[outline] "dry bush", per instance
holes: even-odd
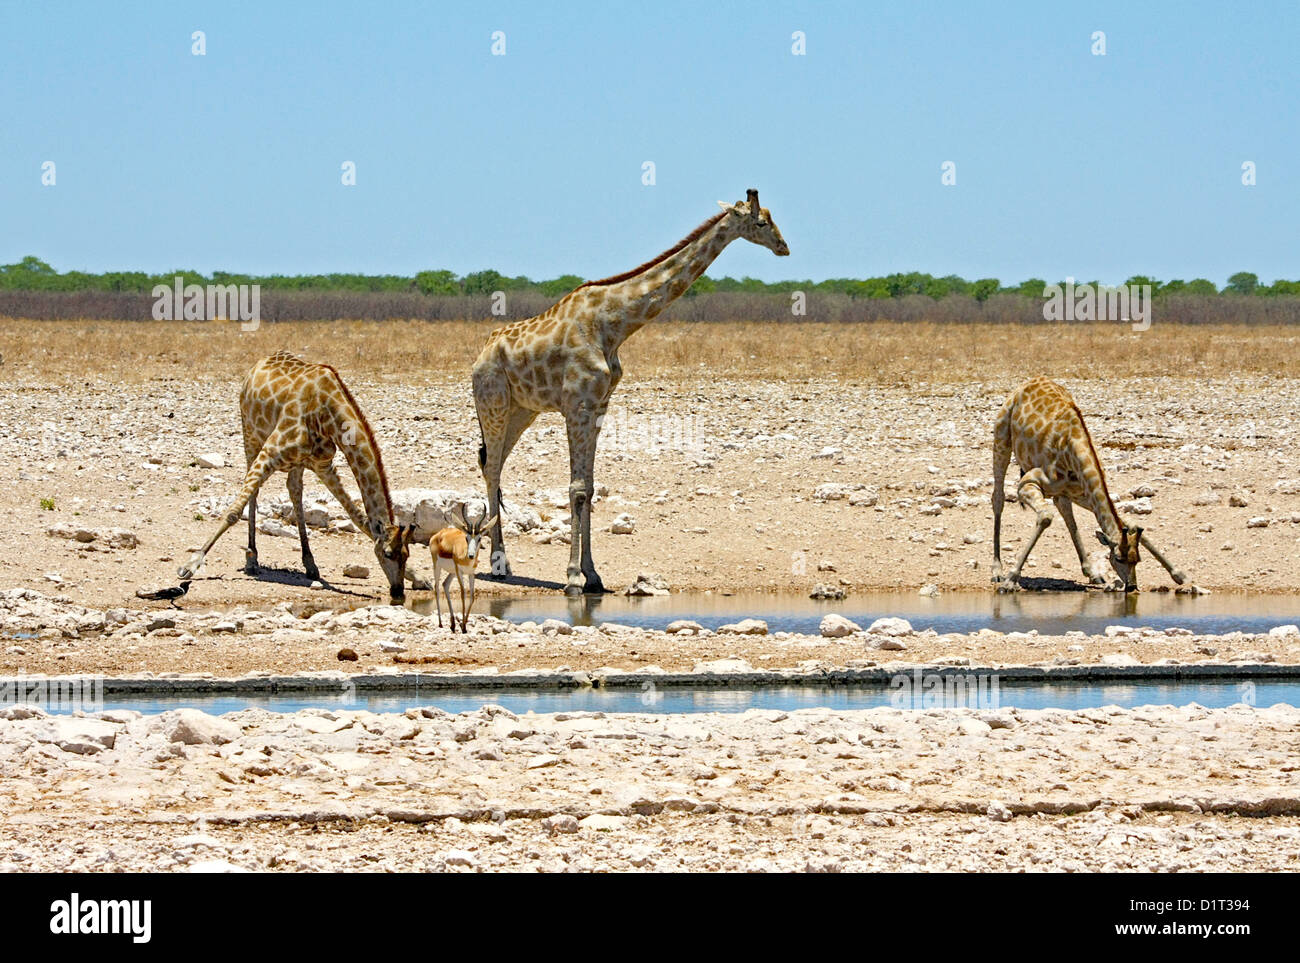
[[[684,297],[670,305],[665,320],[717,323],[742,321],[761,322],[928,322],[940,324],[1011,324],[1044,325],[1043,300],[1015,294],[997,294],[982,303],[968,295],[951,295],[938,301],[920,294],[888,299],[851,298],[846,295],[808,291],[805,316],[792,318],[790,296],[771,293],[717,292]],[[291,291],[262,288],[260,302],[262,320],[274,323],[292,321],[480,320],[501,322],[531,317],[546,309],[555,300],[532,290],[507,290],[502,317],[492,316],[492,300],[486,296],[426,296],[417,292]],[[151,321],[153,300],[149,295],[91,291],[71,292],[0,290],[0,316],[41,320],[97,319]],[[1300,296],[1173,295],[1156,299],[1154,310],[1156,323],[1281,325],[1300,324]]]
[[[650,325],[630,339],[620,352],[628,378],[691,381],[720,377],[798,380],[819,378],[888,383],[1007,381],[1039,373],[1064,379],[1127,378],[1151,376],[1222,378],[1245,374],[1293,377],[1300,368],[1300,331],[1290,326],[1186,325],[1156,323],[1148,332],[1134,333],[1127,325],[1099,323],[1016,325],[875,322],[871,323],[663,322]],[[257,331],[245,332],[234,322],[0,321],[0,380],[73,384],[84,378],[108,378],[127,382],[166,378],[226,382],[237,379],[258,359],[280,349],[336,365],[347,377],[420,383],[467,380],[471,365],[496,321],[298,322],[263,323]]]

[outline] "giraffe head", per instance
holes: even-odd
[[[390,585],[390,598],[396,602],[404,599],[404,586],[406,565],[409,554],[409,544],[414,532],[414,525],[399,525],[375,523],[372,532],[376,557]]]
[[[718,201],[719,206],[732,215],[740,237],[767,248],[779,256],[788,256],[790,252],[788,246],[767,209],[759,206],[757,189],[749,189],[747,199],[734,204]]]
[[[1100,542],[1109,549],[1109,557],[1112,568],[1123,582],[1126,592],[1137,592],[1136,567],[1140,560],[1139,547],[1143,529],[1137,526],[1121,524],[1119,540],[1113,540],[1100,530],[1096,532]]]

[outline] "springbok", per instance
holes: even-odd
[[[496,521],[497,515],[487,518],[487,507],[471,515],[466,515],[466,504],[459,502],[453,514],[453,521],[459,523],[445,527],[434,534],[429,541],[434,567],[434,587],[439,623],[442,628],[441,603],[437,588],[439,576],[444,570],[448,573],[441,583],[448,605],[452,633],[456,632],[456,626],[450,590],[451,579],[455,576],[460,588],[462,616],[461,632],[467,634],[467,618],[474,601],[477,558],[480,543],[486,532]],[[466,596],[466,576],[469,589],[468,602]]]

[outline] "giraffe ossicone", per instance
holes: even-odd
[[[1104,472],[1079,408],[1065,388],[1045,378],[1034,378],[1017,389],[1002,406],[994,427],[993,502],[994,526],[992,579],[1002,591],[1019,589],[1022,569],[1042,533],[1049,527],[1053,518],[1045,500],[1051,499],[1066,524],[1084,575],[1092,585],[1106,585],[1106,578],[1092,566],[1077,529],[1072,506],[1076,504],[1091,511],[1098,521],[1097,539],[1109,550],[1109,561],[1119,580],[1114,588],[1137,592],[1136,569],[1144,546],[1180,586],[1187,580],[1152,543],[1142,528],[1125,522],[1120,516],[1107,489]],[[1012,571],[1003,578],[1000,546],[1005,474],[1013,454],[1022,472],[1016,489],[1019,503],[1036,511],[1036,528],[1020,552]]]
[[[492,331],[474,366],[472,376],[475,402],[482,438],[479,459],[495,521],[491,530],[493,575],[503,577],[511,574],[502,537],[500,480],[504,463],[522,434],[541,412],[558,411],[565,418],[570,460],[570,553],[565,592],[574,595],[605,590],[591,557],[590,516],[596,443],[612,394],[623,374],[617,351],[624,341],[681,296],[734,239],[743,239],[767,248],[780,257],[790,251],[767,209],[760,207],[757,190],[750,189],[745,200],[730,204],[718,202],[723,209],[659,256],[628,272],[579,286],[540,315]]]
[[[247,468],[244,485],[216,532],[178,573],[181,579],[192,579],[216,541],[239,521],[246,505],[248,510],[248,541],[244,571],[254,575],[258,570],[256,539],[256,497],[263,483],[277,471],[288,472],[287,484],[298,526],[304,571],[314,581],[321,577],[309,547],[302,501],[304,470],[311,469],[346,512],[358,530],[371,536],[376,557],[388,581],[392,600],[404,598],[404,581],[417,581],[406,567],[413,527],[394,524],[388,481],[377,442],[359,405],[333,366],[305,362],[283,350],[256,363],[243,380],[240,398],[241,421]],[[340,449],[360,489],[362,505],[358,506],[346,491],[332,461]]]

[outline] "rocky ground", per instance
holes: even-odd
[[[816,870],[1217,870],[1300,869],[1300,708],[1106,707],[1082,711],[1001,708],[756,711],[678,716],[574,712],[518,716],[496,705],[455,716],[431,706],[394,714],[320,709],[281,714],[254,708],[216,718],[187,708],[152,716],[121,710],[57,717],[20,704],[0,708],[0,870]],[[0,634],[27,684],[56,673],[107,672],[165,686],[238,674],[250,683],[277,671],[338,686],[351,673],[429,672],[523,683],[544,670],[578,684],[688,672],[740,678],[760,670],[810,675],[837,668],[939,666],[1090,665],[1123,670],[1140,665],[1300,664],[1300,628],[1213,637],[1121,626],[1099,636],[992,632],[943,636],[888,617],[864,628],[828,615],[818,636],[769,633],[754,619],[711,633],[685,623],[672,632],[509,623],[479,615],[463,637],[400,605],[321,611],[304,618],[288,610],[219,612],[96,610],[22,588],[0,595]]]
[[[214,718],[190,709],[149,717],[118,711],[82,718],[50,718],[19,706],[0,710],[0,870],[739,870],[1294,870],[1300,867],[1299,710],[1292,707],[1207,709],[1198,706],[1086,710],[770,711],[673,717],[585,712],[519,716],[492,705],[457,716],[430,707],[389,715],[316,710],[284,715],[253,709]]]
[[[625,381],[603,434],[595,477],[603,492],[593,510],[594,555],[610,589],[621,590],[643,571],[658,572],[675,591],[760,589],[805,592],[826,581],[843,588],[987,588],[991,553],[990,436],[993,417],[1014,381],[958,385],[742,380],[722,376],[705,381]],[[24,379],[0,384],[0,473],[12,480],[0,493],[6,525],[0,535],[0,585],[60,591],[97,608],[127,605],[140,585],[175,579],[175,569],[209,534],[243,478],[235,380],[202,385],[172,379],[127,383],[94,378],[74,388]],[[1300,381],[1237,376],[1217,382],[1166,377],[1069,384],[1092,427],[1116,500],[1198,584],[1216,591],[1290,592],[1300,589],[1300,467],[1295,456]],[[197,607],[376,597],[385,587],[370,549],[325,502],[312,545],[328,587],[313,590],[302,576],[297,541],[284,501],[282,475],[267,486],[260,561],[273,570],[256,579],[242,574],[244,531],[237,527],[219,542],[184,605]],[[378,382],[355,376],[353,386],[378,434],[395,489],[480,490],[473,406],[461,381]],[[514,509],[509,553],[520,582],[505,591],[550,591],[563,580],[567,556],[567,453],[561,419],[544,414],[524,437],[507,466],[505,492]],[[1063,524],[1046,532],[1025,574],[1078,580],[1078,565]],[[1031,531],[1031,519],[1013,507],[1003,517],[1008,557]],[[1159,566],[1147,561],[1138,575],[1146,588],[1171,584]],[[413,563],[427,574],[430,561],[421,546]],[[343,574],[354,563],[370,570],[364,577]],[[324,492],[308,478],[309,499]]]

